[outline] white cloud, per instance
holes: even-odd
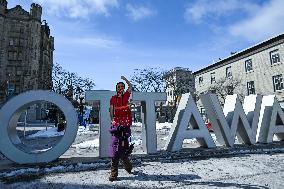
[[[236,11],[243,11],[249,14],[257,9],[259,6],[255,3],[250,2],[246,1],[234,0],[200,0],[201,1],[197,1],[193,4],[189,4],[186,8],[184,15],[185,20],[189,22],[198,23],[205,21],[205,19],[210,18],[219,18],[222,16],[230,15]]]
[[[284,33],[284,1],[282,0],[272,0],[259,9],[255,14],[248,18],[232,25],[229,27],[229,31],[232,35],[244,37],[250,40],[255,41],[264,40],[264,39],[280,33]]]
[[[156,11],[146,7],[142,6],[134,6],[130,4],[128,4],[127,3],[126,8],[128,12],[127,14],[133,21],[137,21],[148,17],[154,16],[156,13]]]
[[[58,16],[66,16],[72,18],[86,18],[92,14],[100,14],[105,16],[109,16],[109,9],[111,8],[115,8],[119,6],[118,0],[32,0],[35,2],[40,4],[45,8],[48,13],[54,14]]]
[[[122,45],[122,41],[105,37],[97,36],[90,36],[88,37],[58,37],[58,38],[57,42],[68,45],[77,45],[82,47],[87,48],[86,46],[91,47],[103,49],[111,49],[118,48]]]
[[[266,39],[280,33],[284,33],[284,13],[283,9],[284,5],[284,0],[271,0],[260,3],[256,1],[228,0],[201,0],[187,5],[184,15],[185,20],[188,22],[198,24],[207,24],[211,30],[212,30],[216,33],[230,34],[230,37],[242,37],[249,40],[253,42]],[[222,19],[230,20],[228,19],[233,18],[231,22],[224,23]]]

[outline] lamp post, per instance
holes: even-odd
[[[81,94],[80,93],[79,100],[80,100],[79,105],[79,117],[80,125],[84,125],[85,126],[84,122],[84,118],[83,114],[84,112],[83,111],[84,107],[83,102],[84,96]]]
[[[79,97],[80,102],[79,103],[79,111],[82,116],[83,114],[83,107],[84,109],[83,102],[84,96],[81,94]]]
[[[13,94],[14,92],[14,85],[12,85],[10,81],[11,75],[12,74],[8,74],[7,87],[6,99],[7,98],[6,100],[9,100]]]

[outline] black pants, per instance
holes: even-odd
[[[111,167],[111,177],[117,177],[118,175],[118,166],[120,158],[118,157],[114,157],[112,158]],[[125,170],[129,173],[131,172],[132,168],[132,164],[128,157],[125,157],[121,159]]]

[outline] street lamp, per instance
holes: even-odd
[[[83,114],[84,112],[83,111],[84,107],[83,102],[84,97],[82,93],[81,93],[79,97],[80,102],[79,103],[79,123],[80,125],[84,125],[86,127],[84,122],[84,118]]]
[[[12,95],[13,95],[14,91],[14,86],[15,85],[11,84],[10,80],[11,74],[8,74],[7,87],[6,99],[7,98],[6,100],[9,100]]]
[[[79,99],[80,100],[79,105],[79,110],[81,115],[83,115],[83,107],[84,109],[83,103],[84,95],[82,94],[80,94]]]

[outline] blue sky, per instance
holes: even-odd
[[[77,73],[81,76],[92,78],[96,85],[95,89],[101,89],[114,90],[115,83],[120,80],[121,74],[130,78],[136,68],[158,67],[165,71],[178,66],[195,71],[211,64],[219,59],[229,56],[231,52],[239,51],[276,35],[284,32],[284,0],[138,0],[35,0],[8,0],[8,7],[12,8],[19,3],[25,10],[30,10],[30,3],[35,2],[44,6],[42,19],[46,19],[51,29],[51,35],[55,37],[54,62],[58,63],[68,70]]]

